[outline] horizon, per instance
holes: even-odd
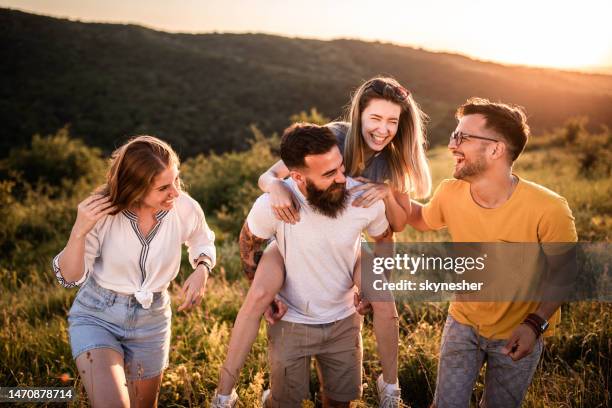
[[[259,34],[304,39],[327,41],[347,39],[373,43],[384,43],[423,50],[428,52],[457,54],[478,61],[513,66],[520,66],[595,74],[612,75],[612,44],[606,43],[606,38],[612,38],[612,29],[605,24],[592,31],[597,24],[590,24],[591,31],[582,30],[582,38],[578,36],[574,26],[567,29],[564,20],[560,19],[553,28],[562,29],[563,35],[551,31],[529,40],[532,33],[522,29],[510,33],[510,41],[513,45],[520,44],[517,48],[503,46],[505,39],[498,35],[492,38],[468,31],[455,33],[441,34],[428,34],[426,30],[435,31],[427,22],[421,32],[413,33],[413,41],[402,40],[403,30],[377,31],[358,24],[363,17],[358,13],[343,16],[350,21],[351,27],[356,24],[364,35],[355,35],[353,30],[345,28],[326,32],[313,30],[325,23],[330,13],[321,12],[322,18],[315,16],[316,26],[310,21],[306,10],[301,10],[305,3],[292,3],[290,7],[295,9],[301,25],[290,32],[278,25],[276,20],[265,29],[261,22],[247,26],[240,26],[240,21],[231,24],[218,22],[222,19],[245,14],[235,5],[245,0],[240,0],[229,6],[216,8],[209,6],[219,0],[214,0],[204,3],[193,0],[182,0],[186,7],[172,6],[165,15],[159,8],[163,6],[158,3],[156,9],[153,1],[146,3],[154,5],[146,10],[139,6],[143,1],[133,1],[122,7],[108,7],[106,3],[117,2],[113,0],[103,3],[89,1],[84,7],[82,3],[69,0],[56,1],[53,6],[37,0],[23,1],[0,1],[0,7],[61,19],[90,23],[135,25],[162,32],[193,34]],[[180,22],[186,10],[198,10],[206,15],[191,16],[191,20]],[[459,46],[466,35],[472,40],[479,39],[481,44],[469,42],[464,46]],[[595,36],[602,39],[599,43],[588,39]],[[339,11],[332,9],[345,0],[340,0],[331,7],[331,11]],[[444,21],[441,25],[445,28],[452,26]],[[449,18],[446,14],[438,17],[444,20]],[[264,1],[267,6],[277,1]],[[474,10],[461,10],[468,15]],[[527,49],[524,44],[530,44],[534,49]],[[479,29],[486,33],[486,25]],[[591,46],[586,48],[584,42],[589,42]],[[601,19],[603,13],[596,13]],[[390,38],[394,32],[397,38]],[[294,18],[288,23],[296,23]],[[206,11],[201,7],[210,7]],[[319,1],[315,0],[308,7]],[[579,18],[572,18],[575,23]],[[252,11],[261,13],[260,9]]]

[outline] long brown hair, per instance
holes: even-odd
[[[375,77],[363,83],[354,94],[346,114],[346,120],[351,124],[345,140],[344,159],[347,174],[351,176],[359,176],[365,168],[364,152],[366,147],[361,131],[362,126],[361,115],[372,99],[383,99],[399,105],[401,109],[397,133],[385,148],[388,152],[390,184],[395,190],[405,193],[413,193],[413,198],[425,198],[431,193],[431,175],[425,153],[426,138],[424,124],[426,117],[412,97],[412,95],[393,78],[387,77]]]
[[[116,206],[117,210],[113,214],[136,205],[147,194],[156,176],[172,165],[180,166],[180,162],[178,156],[168,144],[161,140],[152,136],[143,135],[135,137],[114,151],[110,160],[110,167],[106,176],[106,183],[98,189],[98,193],[110,197],[112,205]]]

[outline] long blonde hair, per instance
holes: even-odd
[[[431,176],[425,153],[426,140],[424,122],[427,117],[421,110],[408,91],[399,84],[397,80],[389,77],[374,77],[361,85],[354,94],[346,114],[346,119],[351,124],[345,140],[344,158],[345,166],[348,176],[359,176],[365,168],[364,151],[367,146],[361,133],[362,125],[361,115],[372,99],[383,99],[399,105],[401,109],[397,133],[385,148],[388,152],[388,166],[391,186],[396,190],[403,193],[412,193],[413,198],[426,198],[431,192]]]
[[[114,151],[111,157],[109,170],[106,176],[106,183],[99,188],[97,192],[110,198],[112,204],[118,209],[111,214],[115,214],[136,204],[144,197],[152,186],[155,177],[172,165],[180,166],[179,158],[170,145],[155,137],[143,135],[135,137]],[[180,178],[178,188],[182,188]]]

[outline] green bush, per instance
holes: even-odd
[[[106,162],[102,159],[100,149],[86,146],[80,139],[71,139],[67,128],[62,128],[56,134],[45,137],[34,135],[31,142],[31,146],[13,149],[7,158],[0,162],[0,178],[4,179],[11,178],[16,178],[31,184],[44,185],[66,192],[76,192],[75,185],[78,181],[83,181],[92,186],[97,183],[101,182],[106,166]],[[50,190],[56,195],[58,190]]]
[[[290,121],[293,123],[298,122],[304,122],[316,124],[320,125],[324,125],[330,122],[331,120],[323,114],[313,107],[309,112],[303,111],[302,110],[299,114],[295,114],[290,117]]]
[[[563,140],[564,140],[566,145],[571,145],[577,141],[577,139],[587,132],[586,127],[588,123],[588,118],[583,116],[568,119],[565,123],[562,133]]]
[[[200,202],[205,213],[211,220],[212,224],[218,227],[220,240],[230,237],[237,237],[250,208],[255,200],[261,193],[257,186],[258,177],[273,164],[278,158],[275,152],[280,141],[276,135],[271,138],[265,138],[259,130],[253,126],[252,131],[254,136],[250,143],[251,147],[248,151],[226,153],[222,155],[212,154],[208,156],[200,155],[185,162],[181,168],[181,174],[187,190],[193,198]]]
[[[579,167],[580,174],[587,178],[609,178],[612,174],[612,132],[605,126],[603,132],[599,134],[592,134],[586,133],[581,135],[577,142],[575,149],[578,157]]]

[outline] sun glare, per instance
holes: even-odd
[[[501,2],[477,0],[461,2],[432,2],[418,6],[397,0],[390,0],[392,9],[397,9],[397,13],[385,16],[385,25],[375,27],[390,40],[436,50],[461,53],[479,59],[515,64],[563,68],[577,68],[599,65],[612,66],[612,25],[608,21],[612,11],[611,1],[590,0],[581,3],[565,0],[552,1],[548,0]],[[372,35],[376,31],[370,26],[368,34]]]
[[[563,68],[575,68],[601,66],[612,66],[612,25],[609,21],[612,11],[612,0],[522,0],[504,1],[478,0],[421,2],[401,0],[380,0],[374,3],[366,0],[315,0],[287,2],[280,0],[253,1],[249,0],[235,0],[229,3],[223,0],[183,0],[176,2],[149,0],[145,3],[116,0],[77,2],[70,0],[56,0],[52,2],[37,0],[0,0],[4,5],[67,17],[96,21],[132,22],[163,30],[194,33],[219,32],[262,32],[294,37],[329,39],[340,38],[354,38],[369,41],[377,40],[419,47],[430,50],[464,54],[479,59],[515,64]]]

